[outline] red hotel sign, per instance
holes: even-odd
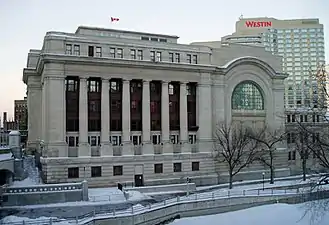
[[[270,21],[246,21],[245,23],[246,27],[270,27],[272,26],[272,22]]]

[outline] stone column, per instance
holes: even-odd
[[[113,154],[113,149],[111,145],[109,140],[110,132],[110,112],[109,91],[109,80],[107,79],[102,79],[101,98],[101,149],[101,155],[104,156],[112,156]]]
[[[200,80],[202,81],[198,84],[198,96],[199,114],[198,123],[199,129],[198,133],[199,145],[199,151],[202,152],[211,152],[212,150],[212,128],[213,124],[212,117],[212,104],[211,84],[210,75],[209,75],[204,78]],[[216,106],[218,107],[223,107],[221,108],[225,107],[223,105],[221,106]],[[222,96],[218,96],[219,99]],[[213,122],[216,124],[216,121]]]
[[[44,78],[44,86],[45,92],[43,97],[44,97],[45,122],[44,126],[45,140],[45,156],[50,157],[68,157],[67,146],[65,139],[66,137],[66,110],[65,87],[65,78],[63,77],[47,76],[47,73]]]
[[[173,151],[172,146],[169,139],[169,100],[168,85],[168,81],[162,81],[161,98],[161,124],[162,134],[163,152],[166,153],[171,153],[172,155]]]
[[[188,141],[188,125],[187,106],[187,97],[186,82],[181,82],[180,85],[180,143],[182,148],[182,152],[190,152],[190,147]]]
[[[88,142],[88,94],[87,79],[85,78],[80,78],[79,93],[79,152],[78,156],[91,156],[91,151],[90,146]]]
[[[122,99],[122,139],[123,151],[123,155],[134,155],[133,148],[130,138],[131,123],[130,114],[130,80],[123,80]]]
[[[142,126],[143,124],[142,131],[142,138],[143,150],[143,154],[154,154],[153,146],[151,142],[151,132],[150,105],[150,81],[148,80],[143,80],[143,84],[142,103]]]

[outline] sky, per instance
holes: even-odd
[[[42,0],[0,0],[0,112],[2,117],[2,111],[8,111],[9,117],[13,117],[14,99],[23,99],[26,94],[26,87],[22,80],[22,73],[27,61],[27,56],[29,49],[40,49],[44,36],[47,31],[75,32],[78,26],[82,25],[156,33],[171,34],[180,36],[179,43],[189,43],[195,41],[207,41],[220,40],[222,36],[233,33],[235,29],[235,23],[242,14],[244,18],[251,17],[261,17],[265,16],[280,19],[318,18],[324,26],[326,45],[326,60],[329,61],[329,0],[230,0],[226,1],[218,0],[186,1],[170,0],[163,1],[145,0]],[[114,23],[110,22],[110,16],[119,18],[120,22]]]

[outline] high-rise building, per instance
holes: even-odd
[[[19,127],[20,130],[27,130],[27,97],[24,97],[24,100],[15,100],[14,103],[14,118]]]
[[[222,43],[236,43],[252,45],[259,45],[264,46],[266,50],[283,57],[282,65],[284,72],[288,73],[289,77],[285,81],[285,104],[286,110],[291,110],[307,108],[319,108],[319,102],[325,102],[321,95],[317,91],[320,87],[314,77],[325,62],[324,36],[323,25],[319,23],[319,19],[306,19],[280,20],[273,18],[264,17],[260,18],[242,18],[236,22],[236,31],[231,35],[226,36],[222,38]]]

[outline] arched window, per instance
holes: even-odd
[[[264,99],[262,94],[259,88],[254,83],[250,81],[246,81],[241,83],[236,86],[233,92],[232,97],[232,109],[237,110],[264,110]]]

